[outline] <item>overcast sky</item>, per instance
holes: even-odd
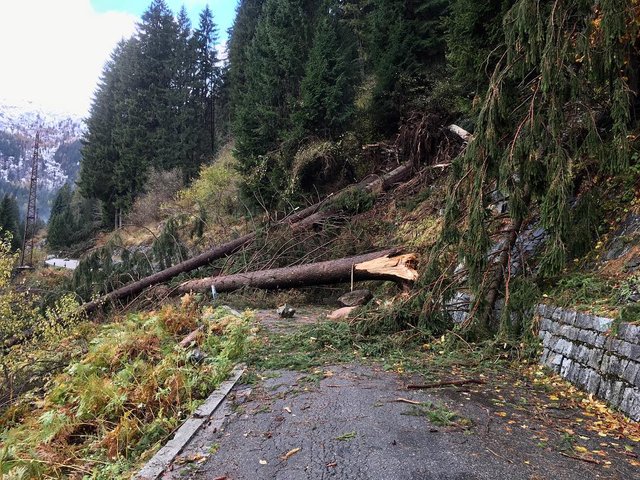
[[[12,102],[31,101],[42,108],[68,112],[80,116],[87,115],[93,93],[106,60],[119,40],[131,36],[141,15],[152,0],[0,0],[0,99]],[[208,2],[214,16],[214,20],[219,28],[221,41],[226,40],[226,32],[232,23],[237,0],[167,0],[167,4],[175,13],[184,3],[194,24],[197,25],[199,13]]]

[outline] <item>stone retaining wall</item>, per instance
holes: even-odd
[[[640,326],[622,323],[618,328],[616,334],[611,334],[612,319],[540,304],[537,308],[540,319],[540,329],[539,333],[543,346],[541,362],[577,386],[609,402],[613,407],[617,408],[636,421],[640,421]]]

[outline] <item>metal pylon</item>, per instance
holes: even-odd
[[[36,134],[32,163],[30,186],[25,224],[24,235],[20,263],[20,268],[33,268],[33,251],[34,247],[37,212],[36,204],[39,156],[39,140],[40,142],[39,131]]]

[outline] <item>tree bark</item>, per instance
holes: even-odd
[[[224,276],[212,277],[196,280],[188,281],[180,285],[173,293],[182,294],[193,292],[205,292],[214,287],[217,292],[229,292],[245,287],[268,289],[293,288],[318,285],[324,285],[354,281],[371,280],[414,281],[419,276],[413,265],[418,257],[414,254],[398,255],[398,249],[390,249],[362,255],[305,265],[250,272]]]
[[[231,255],[252,242],[256,236],[255,231],[213,248],[185,261],[117,289],[95,300],[86,303],[79,308],[87,314],[108,303],[135,295],[150,286],[165,282],[182,273],[194,270],[218,259]],[[409,177],[412,172],[412,165],[406,163],[399,166],[390,172],[372,179],[368,177],[361,182],[345,189],[362,188],[369,192],[377,192],[386,190]],[[295,229],[301,222],[319,211],[321,207],[326,206],[328,212],[336,213],[335,209],[331,209],[330,205],[338,195],[332,195],[317,203],[296,212],[276,222],[273,226],[288,226]],[[299,226],[307,226],[314,222],[307,222]]]

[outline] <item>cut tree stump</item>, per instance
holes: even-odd
[[[332,284],[366,280],[389,280],[399,282],[414,281],[419,277],[415,267],[417,255],[413,254],[399,255],[397,248],[351,257],[297,266],[242,273],[225,276],[220,276],[188,281],[180,285],[174,290],[174,294],[183,294],[193,292],[207,292],[213,286],[217,292],[229,292],[245,287],[265,289],[280,289]]]

